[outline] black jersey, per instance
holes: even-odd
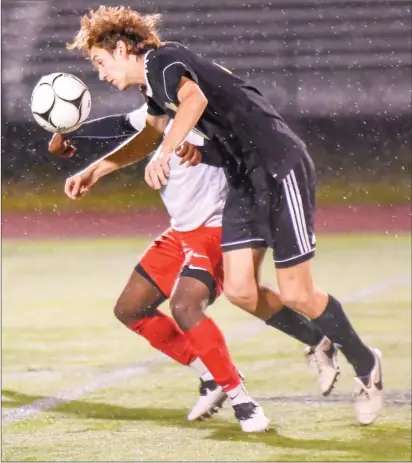
[[[219,144],[227,155],[236,158],[251,169],[260,164],[271,177],[282,179],[300,159],[305,149],[303,142],[290,130],[281,117],[259,90],[226,69],[202,56],[195,54],[183,45],[176,43],[168,43],[161,47],[150,51],[145,55],[145,72],[149,110],[152,115],[166,114],[173,118],[179,104],[177,96],[178,88],[183,77],[187,77],[196,82],[207,98],[208,104],[196,128],[206,139]]]

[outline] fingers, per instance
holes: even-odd
[[[201,163],[202,159],[202,156],[200,151],[196,148],[194,149],[194,153],[191,158],[192,159],[189,159],[186,167],[193,166],[195,166]]]
[[[65,183],[64,191],[65,193],[70,199],[75,200],[76,198],[73,194],[73,190],[75,182],[75,179],[73,178],[68,178]]]
[[[83,185],[82,184],[82,180],[80,176],[75,176],[66,180],[64,191],[67,196],[72,200],[76,200],[84,194],[87,190],[87,188]]]
[[[193,148],[186,156],[182,158],[179,164],[181,165],[186,163],[186,167],[195,166],[201,163],[202,159],[202,156],[199,150],[194,147]]]
[[[181,165],[190,160],[193,155],[194,150],[194,146],[188,142],[184,142],[178,149],[176,153],[181,159],[179,163],[179,165]]]
[[[179,164],[181,165],[187,162],[187,167],[194,166],[198,165],[201,161],[202,157],[200,152],[197,147],[185,141],[179,148],[177,152],[178,156],[182,158]]]
[[[169,173],[170,173],[168,163],[164,163],[162,162],[160,163],[156,163],[155,168],[156,175],[160,182],[163,186],[167,185]]]
[[[144,177],[145,181],[148,185],[149,186],[155,190],[154,185],[151,179],[151,177],[149,171],[149,164],[148,164],[145,169],[145,173]]]
[[[184,158],[187,154],[189,150],[191,145],[187,142],[183,142],[176,150],[176,153],[179,157]]]
[[[80,194],[80,197],[86,196],[85,195],[89,190],[90,189],[85,186],[81,186],[79,196]]]
[[[169,165],[165,158],[160,156],[158,157],[154,156],[146,167],[145,172],[145,181],[151,188],[155,189],[159,189],[163,186],[167,185],[168,181],[168,177],[170,173]]]
[[[157,190],[163,187],[158,174],[158,170],[154,163],[149,163],[146,168],[145,171],[145,180],[148,185],[152,188]],[[166,181],[165,185],[167,183],[167,179]]]
[[[63,157],[68,158],[72,157],[76,149],[69,141],[63,139],[62,135],[59,133],[55,133],[49,143],[48,150],[51,153]]]
[[[64,144],[64,151],[62,155],[64,157],[71,158],[76,151],[77,149],[76,147],[72,145],[67,141]]]

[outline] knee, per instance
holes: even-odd
[[[144,309],[137,303],[133,303],[125,301],[120,296],[115,305],[114,310],[114,315],[119,321],[125,325],[129,325],[135,322],[148,315]]]
[[[258,301],[258,289],[256,285],[251,284],[247,284],[243,282],[232,282],[228,281],[224,283],[224,293],[226,297],[231,303],[248,312],[253,313],[257,307]]]
[[[179,326],[184,325],[186,326],[187,321],[193,318],[193,316],[202,311],[202,307],[197,304],[192,303],[184,298],[180,297],[172,297],[170,301],[170,308],[173,318],[178,322]],[[208,306],[206,300],[204,310]]]

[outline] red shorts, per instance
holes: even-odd
[[[202,281],[209,288],[211,302],[223,292],[223,264],[221,246],[221,237],[222,227],[207,227],[203,226],[195,230],[187,232],[180,232],[170,228],[162,234],[147,248],[136,267],[136,271],[143,273],[159,288],[166,298],[170,297],[174,286],[180,276],[188,276]]]

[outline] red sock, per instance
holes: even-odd
[[[240,383],[240,379],[237,370],[232,361],[222,333],[213,320],[209,318],[205,318],[198,323],[191,329],[186,332],[187,337],[190,341],[198,355],[213,376],[217,384],[221,386],[225,392],[237,387]]]
[[[157,310],[156,316],[150,317],[146,317],[139,321],[128,326],[128,328],[142,336],[155,348],[171,358],[184,365],[188,365],[199,356],[195,352],[186,336],[181,330],[172,318]]]

